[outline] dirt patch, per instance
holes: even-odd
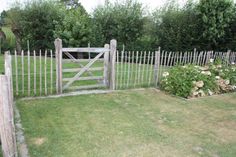
[[[39,146],[43,144],[48,140],[45,138],[39,137],[41,138],[33,138],[32,141],[33,144]]]
[[[220,122],[218,125],[217,129],[214,130],[215,134],[216,132],[217,138],[219,138],[222,142],[227,143],[235,142],[236,140],[236,122],[234,121],[222,121],[224,122]]]

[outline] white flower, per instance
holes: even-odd
[[[225,80],[225,84],[228,85],[230,84],[230,80]]]
[[[222,68],[222,65],[216,65],[217,68]]]
[[[209,71],[202,71],[201,73],[205,75],[211,76],[211,72]]]
[[[199,81],[194,84],[199,88],[203,87],[204,86],[204,82],[203,81]]]
[[[235,62],[230,63],[233,65],[235,65]]]
[[[213,63],[214,61],[214,59],[210,59],[210,63]]]
[[[210,89],[208,89],[208,93],[210,96],[214,94]]]
[[[205,92],[203,90],[199,90],[200,97],[201,96],[205,96]]]
[[[162,77],[166,77],[170,75],[169,74],[168,72],[164,72],[162,75],[164,76]]]
[[[220,76],[218,76],[214,77],[218,80],[220,79]]]

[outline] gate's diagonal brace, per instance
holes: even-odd
[[[85,66],[84,66],[82,70],[77,73],[72,79],[71,77],[71,81],[70,79],[63,88],[63,90],[67,88],[76,80],[85,72],[92,66],[92,63],[93,65],[95,61],[101,57],[104,53],[105,52],[102,52],[100,53],[94,58]]]
[[[80,61],[72,56],[69,52],[64,52],[66,56],[73,60],[73,62],[77,63],[81,66],[79,67],[84,68],[84,65],[80,64],[82,63],[79,63]],[[90,76],[94,76],[93,73],[87,70],[88,71],[84,71],[87,72]],[[98,83],[101,83],[99,82],[101,81],[97,80]]]

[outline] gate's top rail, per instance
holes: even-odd
[[[85,52],[98,53],[105,52],[109,52],[110,50],[111,49],[103,48],[97,48],[93,47],[91,48],[62,48],[62,52],[81,52],[81,53]]]

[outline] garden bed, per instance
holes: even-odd
[[[182,97],[187,98],[192,98],[208,96],[225,93],[236,92],[236,67],[234,63],[230,64],[217,63],[211,64],[204,66],[189,65],[179,66],[172,67],[168,72],[164,72],[161,82],[161,89],[171,94]]]
[[[30,156],[40,157],[47,156],[54,157],[71,156],[69,157],[98,156],[108,157],[117,156],[161,156],[159,157],[174,156],[178,157],[187,156],[216,156],[233,157],[236,153],[236,93],[185,101],[165,94],[165,93],[150,89],[145,90],[113,92],[109,94],[76,96],[51,99],[46,99],[23,101],[18,101],[17,105],[20,111],[23,126],[25,131],[26,141],[29,147]]]

